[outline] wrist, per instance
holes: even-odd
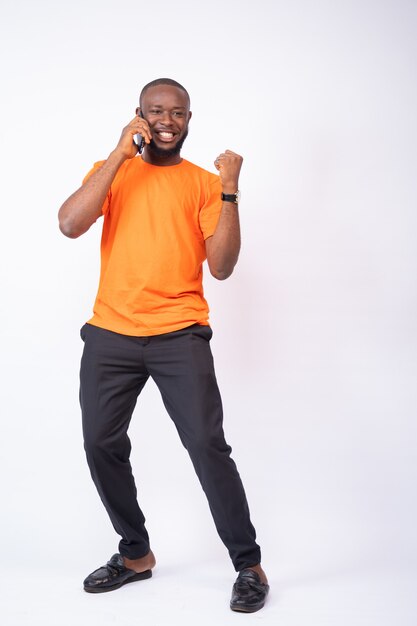
[[[238,184],[236,183],[232,184],[228,184],[222,185],[222,192],[225,194],[233,194],[237,192],[238,190]]]
[[[114,162],[116,164],[120,165],[126,160],[130,157],[124,153],[120,148],[116,147],[110,154],[108,158],[108,161]]]
[[[236,190],[234,193],[228,194],[227,194],[223,192],[221,194],[221,200],[224,202],[228,202],[233,203],[237,205],[239,204],[241,194],[240,190]]]

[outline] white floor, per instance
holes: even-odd
[[[84,571],[56,571],[54,575],[39,568],[27,573],[17,567],[3,570],[1,620],[5,626],[108,626],[133,624],[151,626],[162,626],[171,624],[211,626],[259,620],[265,624],[285,626],[415,626],[417,622],[417,576],[406,565],[387,568],[369,565],[315,564],[314,571],[309,567],[284,568],[270,572],[271,593],[265,609],[250,616],[231,612],[228,605],[233,576],[229,568],[220,568],[214,562],[200,565],[189,562],[179,570],[173,563],[158,566],[152,579],[128,585],[112,593],[96,595],[86,594],[80,586]]]

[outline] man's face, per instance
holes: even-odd
[[[159,85],[148,89],[143,96],[141,110],[144,117],[149,124],[152,136],[151,142],[146,148],[157,156],[171,156],[179,154],[188,133],[188,125],[191,115],[187,94],[177,87],[168,85]]]

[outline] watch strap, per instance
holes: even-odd
[[[225,202],[229,202],[236,203],[237,205],[239,198],[239,192],[237,192],[233,194],[225,194],[222,192],[221,196],[221,200]]]

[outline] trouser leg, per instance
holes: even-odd
[[[223,430],[223,418],[221,398],[217,384],[209,341],[212,334],[210,327],[195,325],[189,328],[152,339],[144,352],[147,369],[159,388],[165,407],[175,424],[182,442],[189,454],[208,501],[218,533],[228,550],[236,571],[261,562],[260,548],[256,542],[256,533],[252,524],[244,488],[236,466],[230,455],[231,447],[226,443]]]
[[[137,398],[149,376],[142,362],[141,355],[142,346],[130,338],[86,324],[81,330],[81,335],[85,343],[81,362],[80,379],[80,397],[85,451],[92,478],[116,532],[121,536],[119,550],[121,554],[131,559],[140,558],[149,552],[149,538],[145,526],[145,518],[137,502],[137,491],[129,459],[131,446],[127,431]]]

